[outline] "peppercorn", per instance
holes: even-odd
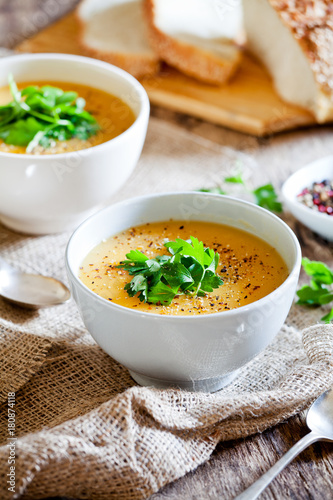
[[[328,180],[326,179],[320,182],[314,182],[311,187],[307,187],[302,190],[297,196],[297,200],[301,203],[312,209],[321,213],[325,213],[328,215],[333,215],[333,180]]]

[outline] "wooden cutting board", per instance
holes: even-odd
[[[300,108],[288,104],[282,101],[275,92],[270,78],[265,69],[249,56],[245,55],[238,71],[229,84],[219,87],[211,86],[197,81],[171,68],[165,67],[159,75],[141,80],[152,103],[177,111],[183,112],[196,117],[243,132],[258,136],[262,136],[316,123],[314,117],[308,112]],[[85,55],[83,50],[78,41],[79,27],[75,15],[71,13],[18,46],[17,50],[21,52],[58,52]]]

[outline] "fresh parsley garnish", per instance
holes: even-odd
[[[159,255],[151,259],[138,250],[133,250],[126,254],[126,259],[116,267],[124,269],[134,276],[132,280],[125,285],[125,289],[131,297],[137,295],[141,301],[156,304],[169,305],[176,296],[185,294],[193,296],[204,296],[207,292],[211,292],[222,285],[223,281],[216,273],[220,256],[209,248],[204,247],[203,242],[192,236],[187,240],[178,238],[174,241],[163,243],[170,255]]]
[[[257,188],[253,190],[248,188],[240,173],[224,178],[224,183],[229,183],[238,184],[242,185],[245,191],[251,193],[255,200],[256,204],[271,211],[279,213],[283,211],[281,202],[278,201],[278,197],[272,184],[266,184]],[[216,186],[211,188],[202,188],[198,190],[201,192],[206,192],[216,194],[226,194],[228,193],[219,186]]]
[[[299,299],[296,304],[311,306],[321,306],[330,303],[333,299],[333,289],[329,286],[333,284],[333,272],[329,269],[327,265],[319,261],[311,261],[307,258],[302,258],[302,264],[303,268],[307,275],[311,277],[310,285],[304,285],[296,292]],[[330,312],[321,318],[324,322],[329,323],[333,318],[333,307]]]
[[[226,191],[223,190],[219,187],[214,187],[210,188],[202,188],[198,190],[201,192],[211,193],[214,194],[218,194],[222,195],[227,194]]]
[[[225,177],[224,181],[230,183],[242,184],[245,185],[245,183],[243,179],[241,174],[239,173],[233,176]]]
[[[282,212],[282,204],[278,201],[278,197],[272,184],[267,184],[262,186],[261,186],[256,189],[252,191],[256,199],[256,203],[260,206],[274,212],[278,212],[278,213]]]
[[[99,126],[95,118],[84,108],[86,104],[84,99],[78,96],[77,92],[67,91],[51,86],[29,86],[19,91],[13,77],[9,74],[9,85],[13,100],[6,105],[0,107],[0,138],[7,144],[26,147],[26,152],[31,153],[36,146],[40,145],[44,148],[48,148],[54,140],[64,141],[74,137],[84,140],[95,134],[99,130]]]

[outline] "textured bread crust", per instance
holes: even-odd
[[[160,61],[158,56],[151,56],[144,54],[127,54],[109,51],[103,51],[95,48],[87,44],[84,39],[86,22],[82,20],[80,13],[80,4],[75,10],[75,16],[78,22],[80,28],[79,31],[79,43],[84,55],[102,60],[114,65],[123,69],[138,79],[158,73],[160,69]]]
[[[315,79],[319,92],[317,117],[319,121],[326,121],[333,118],[333,4],[332,0],[269,0],[271,5],[279,15],[284,24],[289,28],[298,42],[309,63]]]
[[[229,61],[221,59],[213,54],[178,40],[161,31],[155,24],[154,19],[154,0],[144,0],[144,12],[147,20],[148,28],[148,35],[151,45],[161,59],[190,76],[208,83],[218,85],[226,83],[228,79],[232,76],[239,64],[241,57],[241,51],[235,47],[235,58]]]

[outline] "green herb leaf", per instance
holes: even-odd
[[[191,239],[188,241],[178,238],[172,242],[167,242],[163,245],[169,250],[169,252],[174,255],[178,251],[181,255],[186,256],[191,256],[195,258],[203,266],[204,256],[204,248],[203,243],[199,241],[191,236]]]
[[[319,297],[319,299],[320,305],[324,305],[330,303],[333,299],[333,294],[331,293],[326,293]]]
[[[204,188],[198,189],[199,192],[203,192],[223,195],[228,194],[219,187],[213,187],[211,188]]]
[[[194,286],[193,290],[192,290],[194,294],[198,292],[200,289],[200,284],[203,278],[205,273],[205,269],[204,268],[197,260],[192,257],[183,257],[182,259],[182,263],[188,268],[194,281]]]
[[[149,260],[148,257],[138,250],[132,250],[127,254],[126,255],[127,259],[133,263],[137,263],[140,262],[142,263],[148,260]]]
[[[188,288],[188,286],[194,283],[193,277],[190,272],[183,264],[166,262],[162,267],[161,272],[162,275],[170,286],[177,289],[181,286],[185,284],[186,285],[184,289]]]
[[[238,174],[234,176],[226,177],[225,176],[224,181],[228,183],[232,183],[245,184],[241,174]]]
[[[177,294],[177,289],[176,291],[171,288],[167,285],[160,281],[154,286],[152,288],[148,294],[147,302],[155,304],[159,303],[166,306],[170,305],[172,301]]]
[[[64,92],[61,88],[50,86],[29,86],[19,91],[13,77],[9,75],[9,87],[14,100],[7,105],[0,107],[0,136],[6,143],[21,146],[27,146],[27,152],[32,152],[34,148],[40,144],[44,147],[48,147],[54,140],[67,140],[73,137],[77,137],[82,140],[86,140],[99,131],[99,125],[93,116],[84,109],[85,101],[78,96],[77,92],[71,91]]]
[[[299,298],[297,304],[304,305],[321,305],[321,300],[320,300],[323,296],[327,295],[327,290],[323,288],[323,289],[314,290],[311,286],[307,285],[303,285],[296,293]]]
[[[156,304],[169,305],[175,296],[181,294],[197,295],[202,296],[223,284],[221,278],[215,274],[220,256],[211,249],[204,247],[203,243],[196,238],[191,236],[189,240],[185,240],[178,238],[174,241],[168,242],[164,244],[170,255],[159,255],[152,260],[137,250],[133,250],[126,255],[126,259],[116,267],[125,269],[131,275],[136,276],[125,287],[131,297],[139,293],[139,299]]]
[[[204,259],[204,263],[206,268],[214,273],[216,271],[219,259],[219,255],[212,250],[213,249],[206,248],[205,251]]]
[[[318,261],[311,261],[307,258],[302,258],[302,265],[306,273],[307,274],[312,277],[314,281],[318,284],[329,284],[327,285],[333,284],[333,272],[329,269],[327,265],[322,262]]]
[[[311,285],[304,285],[296,292],[299,299],[296,304],[311,306],[321,306],[329,303],[333,301],[333,291],[331,286],[333,283],[333,273],[324,262],[316,261],[311,261],[307,258],[302,258],[302,264],[303,268],[307,274],[312,278],[310,284]],[[333,320],[333,307],[332,310],[321,319],[327,323]]]
[[[55,101],[57,101],[57,98],[61,97],[64,93],[65,92],[61,89],[57,87],[51,86],[44,86],[39,89],[37,86],[37,90],[41,92],[45,97],[50,97]]]
[[[130,296],[135,296],[139,291],[139,297],[141,301],[145,301],[147,300],[148,292],[148,284],[147,280],[143,275],[139,274],[138,273],[131,281],[131,282],[125,285],[125,288]]]
[[[31,94],[25,99],[25,104],[36,111],[42,112],[46,111],[46,113],[53,111],[54,103],[55,105],[54,100],[50,99],[49,99],[38,93],[33,93],[35,94]]]
[[[29,86],[25,88],[21,91],[21,96],[26,96],[34,94],[39,92],[39,87],[37,86]]]
[[[201,282],[200,290],[207,292],[212,292],[214,288],[219,288],[223,283],[222,279],[211,271],[206,271],[206,272]]]
[[[7,129],[0,132],[0,136],[6,144],[11,144],[19,146],[24,146],[30,142],[39,131],[43,130],[44,126],[37,120],[33,117],[30,117],[25,120],[21,119],[7,126]]]
[[[262,207],[277,212],[282,212],[282,204],[278,201],[278,197],[272,184],[267,184],[254,190],[253,193],[255,195],[257,204]]]
[[[75,102],[78,97],[78,96],[77,92],[71,91],[66,91],[68,92],[63,92],[62,95],[61,95],[56,98],[56,103],[57,105],[65,103],[65,104],[69,104]]]
[[[329,323],[333,320],[333,307],[330,312],[321,318],[321,320],[328,324]]]

